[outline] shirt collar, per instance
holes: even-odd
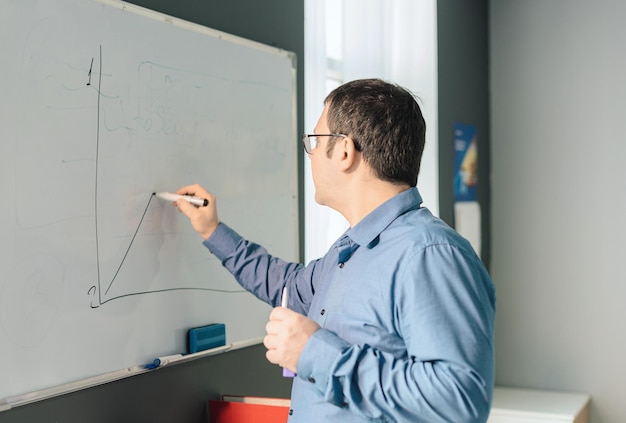
[[[365,217],[354,227],[347,230],[345,234],[358,244],[367,246],[369,247],[375,245],[374,241],[376,241],[381,232],[387,227],[399,216],[411,210],[419,208],[423,200],[416,187],[412,187],[398,194],[385,202],[371,212]]]

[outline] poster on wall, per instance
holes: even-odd
[[[477,200],[478,176],[478,150],[475,126],[457,122],[454,127],[454,148],[455,154],[454,177],[454,195],[455,229],[471,243],[479,256],[481,252],[481,227],[480,206]]]
[[[477,150],[476,131],[474,126],[456,122],[454,129],[454,149],[455,153],[454,180],[454,196],[455,202],[464,201],[477,201],[477,186],[478,182],[477,169],[478,154]]]

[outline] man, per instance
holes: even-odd
[[[415,98],[404,88],[376,79],[354,81],[340,86],[328,95],[314,134],[302,136],[310,158],[317,202],[339,211],[351,225],[325,256],[306,265],[289,263],[270,255],[263,247],[243,239],[218,219],[215,196],[196,184],[181,188],[176,193],[208,198],[210,206],[197,208],[181,199],[176,204],[204,240],[204,245],[219,258],[241,285],[262,300],[276,306],[270,314],[265,341],[267,360],[297,373],[293,386],[289,422],[486,422],[493,390],[495,293],[490,277],[468,242],[424,208],[416,186],[425,135],[425,123]],[[279,307],[284,286],[289,293],[288,308]]]

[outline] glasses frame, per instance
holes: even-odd
[[[302,142],[304,146],[305,152],[310,155],[314,149],[318,145],[316,144],[313,148],[311,147],[310,138],[325,137],[348,137],[348,136],[344,134],[335,133],[333,134],[302,134],[301,139]]]

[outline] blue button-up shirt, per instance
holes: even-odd
[[[422,201],[416,188],[411,188],[388,200],[351,228],[332,246],[325,256],[306,265],[286,262],[270,255],[263,247],[245,240],[222,222],[205,244],[244,287],[265,302],[278,307],[283,286],[289,289],[289,308],[315,320],[321,327],[309,340],[300,357],[293,389],[289,422],[485,422],[488,416],[493,388],[495,296],[493,284],[484,266],[467,241],[420,205]]]

